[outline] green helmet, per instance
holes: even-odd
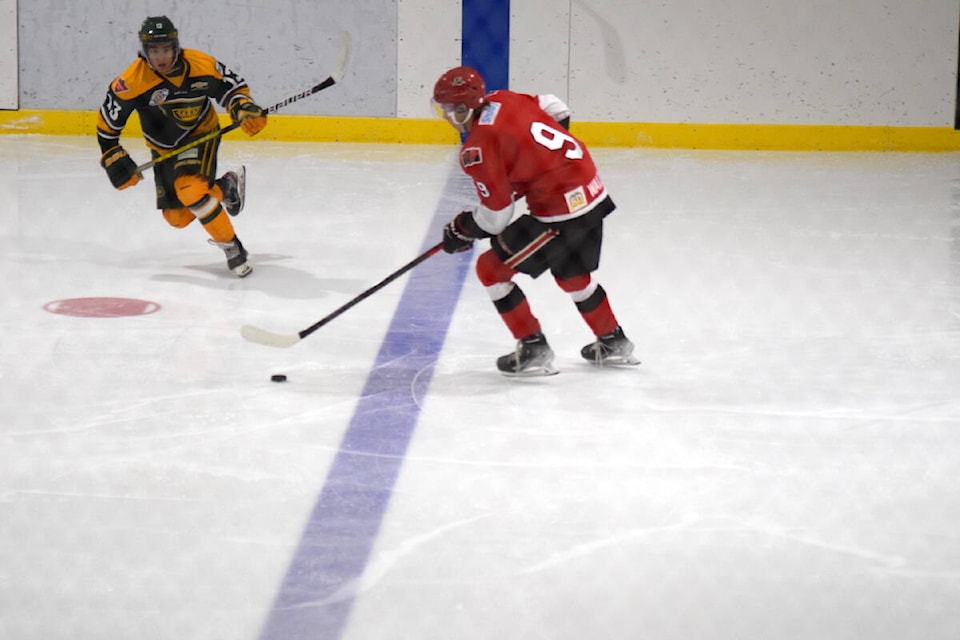
[[[174,47],[175,56],[179,56],[180,51],[178,35],[178,31],[170,20],[165,16],[158,16],[156,17],[149,17],[144,20],[139,32],[139,38],[141,42],[141,47],[144,57],[147,57],[147,48],[149,44],[158,43],[172,43]]]

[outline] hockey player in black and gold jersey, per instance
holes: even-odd
[[[177,29],[166,16],[146,18],[139,32],[142,49],[136,60],[110,83],[98,117],[97,134],[102,153],[100,161],[115,188],[124,189],[138,183],[143,177],[136,172],[137,166],[120,143],[120,137],[130,115],[137,111],[144,137],[153,159],[220,128],[213,102],[220,104],[249,136],[255,135],[267,125],[267,112],[252,101],[248,85],[241,77],[211,56],[198,50],[180,49]],[[244,206],[245,168],[216,177],[219,140],[219,136],[153,166],[158,208],[171,226],[181,229],[198,218],[214,244],[225,252],[229,269],[242,278],[253,271],[247,261],[247,252],[237,237],[229,216],[236,216]]]

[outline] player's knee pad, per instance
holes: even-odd
[[[476,264],[476,273],[482,285],[488,287],[496,284],[509,282],[513,276],[517,272],[506,265],[497,255],[493,250],[489,250],[481,254]]]
[[[557,278],[555,279],[559,287],[564,291],[568,293],[572,293],[583,290],[591,284],[591,277],[589,274],[585,274],[563,279]]]
[[[195,218],[194,214],[187,208],[178,208],[176,209],[164,209],[162,212],[164,218],[170,225],[176,228],[182,228],[190,224]]]
[[[211,195],[206,195],[198,202],[188,207],[191,211],[200,221],[205,226],[209,224],[219,217],[223,212],[220,202]]]
[[[574,301],[578,303],[588,299],[597,289],[598,283],[591,278],[590,274],[585,274],[563,279],[557,278],[555,279],[559,287],[564,291],[569,294]]]
[[[181,203],[188,207],[192,207],[198,203],[210,193],[211,187],[209,180],[204,176],[196,174],[184,174],[176,177],[174,181],[174,186],[177,197]]]

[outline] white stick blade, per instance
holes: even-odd
[[[352,37],[350,33],[343,30],[340,34],[339,48],[340,52],[340,57],[338,67],[332,76],[335,82],[340,82],[346,70],[351,55],[352,47]]]
[[[281,334],[272,332],[250,325],[242,325],[240,332],[243,338],[251,342],[267,346],[282,348],[288,348],[299,342],[301,338],[298,334]]]

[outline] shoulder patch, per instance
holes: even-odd
[[[462,166],[465,168],[475,165],[481,164],[483,161],[481,147],[468,147],[461,150],[460,157]]]
[[[151,95],[149,102],[149,106],[158,106],[162,105],[166,102],[169,95],[169,90],[165,88],[161,88],[154,91]]]
[[[116,78],[111,88],[114,93],[119,94],[129,91],[129,87],[125,79],[121,76]]]
[[[488,107],[483,111],[478,121],[479,125],[493,125],[501,107],[501,103],[495,102],[490,102]]]

